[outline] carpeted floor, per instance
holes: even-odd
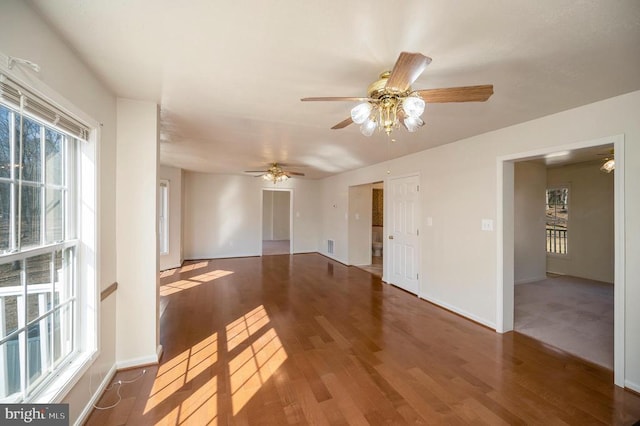
[[[610,369],[613,369],[614,298],[613,285],[595,281],[566,276],[554,276],[538,282],[515,285],[515,330],[548,344]]]

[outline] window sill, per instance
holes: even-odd
[[[80,353],[76,357],[69,361],[67,366],[61,371],[51,378],[49,382],[38,392],[30,397],[24,402],[31,403],[60,403],[64,398],[77,383],[80,379],[87,371],[97,357],[98,351]]]

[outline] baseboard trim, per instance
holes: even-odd
[[[318,254],[329,259],[337,262],[345,266],[351,266],[346,263],[345,263],[338,259],[327,254],[320,252],[315,252]]]
[[[447,310],[453,313],[486,327],[491,329],[495,331],[497,329],[496,324],[479,317],[475,315],[453,306],[447,303],[431,297],[423,295],[419,295],[418,297],[424,300]]]
[[[640,385],[637,384],[628,380],[625,380],[624,385],[625,383],[625,388],[627,388],[632,391],[640,395]]]
[[[157,362],[159,363],[160,360],[163,354],[163,346],[158,344],[156,352]]]
[[[524,284],[534,282],[541,281],[547,279],[547,277],[545,274],[544,276],[538,277],[531,277],[518,280],[514,282],[514,285]]]
[[[116,369],[118,370],[135,368],[137,367],[155,364],[157,364],[162,350],[160,345],[160,353],[156,353],[152,355],[121,361],[116,362]]]
[[[77,426],[83,425],[93,410],[94,406],[103,394],[105,390],[115,375],[117,371],[116,365],[114,364],[107,373],[96,390],[93,394],[88,402],[85,406],[83,410],[75,421],[74,425]]]
[[[164,267],[165,268],[160,269],[160,272],[163,272],[168,270],[180,268],[182,266],[182,262],[177,264],[176,264]]]

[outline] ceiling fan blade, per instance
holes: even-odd
[[[350,117],[333,126],[331,129],[341,129],[353,123],[353,121],[351,117]]]
[[[372,102],[376,102],[377,100],[367,97],[309,97],[305,98],[301,98],[301,101],[305,102],[306,101],[345,101],[364,102],[368,101]]]
[[[472,86],[445,88],[419,90],[412,92],[419,95],[424,100],[429,103],[465,102],[485,102],[493,93],[493,85],[480,85],[476,86]]]
[[[404,92],[408,90],[411,85],[420,75],[431,61],[431,58],[428,57],[419,53],[401,52],[386,83],[386,88],[393,91]]]
[[[305,174],[304,173],[296,172],[286,171],[285,174],[295,176],[305,176]]]
[[[263,170],[259,170],[261,171],[244,171],[244,173],[267,173],[267,171]]]

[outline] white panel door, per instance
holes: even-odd
[[[391,256],[388,264],[391,272],[389,276],[390,283],[418,295],[419,283],[419,237],[418,221],[419,215],[419,176],[414,176],[399,178],[389,180],[390,204],[388,225],[389,229],[387,238]]]

